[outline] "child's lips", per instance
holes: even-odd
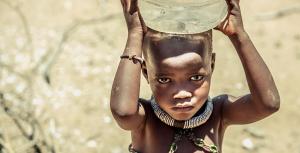
[[[181,112],[187,112],[193,109],[195,107],[191,105],[182,105],[180,106],[176,106],[172,108],[174,111]]]
[[[186,107],[193,107],[193,103],[189,101],[185,101],[183,102],[177,102],[174,107],[179,107],[177,108]]]

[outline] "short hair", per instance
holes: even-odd
[[[161,32],[150,29],[149,29],[144,38],[143,43],[143,48],[142,46],[143,54],[145,60],[148,60],[148,52],[150,41],[157,40],[157,41],[164,40],[176,39],[181,40],[203,40],[203,38],[208,41],[209,47],[208,53],[208,57],[211,57],[212,51],[212,30],[207,31],[205,32],[194,34],[174,34]]]

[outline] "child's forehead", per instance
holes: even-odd
[[[191,53],[187,53],[176,56],[163,59],[152,59],[150,63],[148,63],[148,72],[149,76],[153,77],[166,76],[178,76],[176,75],[183,76],[188,76],[193,75],[200,72],[202,73],[206,73],[207,71],[208,66],[208,62],[203,59],[200,55],[196,53],[190,52]]]
[[[211,31],[206,32],[198,34],[189,34],[185,35],[181,34],[173,34],[163,33],[155,31],[150,30],[146,35],[144,41],[144,45],[143,49],[152,54],[167,56],[177,55],[183,53],[187,52],[196,51],[200,53],[203,52],[207,52],[211,51]]]
[[[182,37],[172,36],[170,37],[161,39],[151,40],[149,42],[148,46],[150,51],[157,53],[158,52],[166,53],[171,54],[177,54],[192,51],[197,51],[201,52],[205,50],[206,46],[208,46],[208,42],[203,39],[189,39]]]
[[[203,60],[205,60],[202,56],[197,53],[193,52],[188,52],[190,53],[186,53],[179,55],[175,56],[159,60],[156,60],[155,63],[156,67],[163,70],[164,69],[170,69],[174,68],[182,70],[192,69],[198,67],[196,68],[202,67],[206,65],[206,61]]]

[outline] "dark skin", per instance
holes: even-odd
[[[206,34],[198,34],[194,37],[188,38],[180,36],[177,37],[173,36],[169,36],[166,38],[161,38],[162,32],[159,36],[157,32],[149,29],[145,37],[144,46],[144,52],[147,52],[146,63],[143,73],[149,83],[155,99],[163,110],[164,110],[176,120],[188,120],[200,109],[208,97],[211,74],[213,70],[214,58],[211,54],[211,32],[207,32]],[[190,112],[185,112],[177,111],[181,108],[190,106],[194,108]]]
[[[186,120],[192,117],[201,108],[208,97],[212,74],[214,67],[214,54],[210,54],[211,50],[209,38],[204,34],[199,34],[198,36],[185,39],[162,38],[160,33],[146,28],[143,23],[136,2],[132,0],[121,0],[124,14],[128,29],[128,37],[125,49],[123,54],[142,56],[142,48],[147,52],[146,61],[142,69],[139,64],[133,64],[131,60],[125,59],[121,60],[115,77],[111,93],[111,110],[114,117],[121,128],[131,131],[133,148],[142,153],[167,153],[173,138],[174,128],[168,126],[163,123],[154,115],[151,107],[148,101],[139,101],[140,79],[142,71],[150,86],[154,97],[159,106],[175,119],[180,120]],[[230,39],[236,50],[244,69],[250,93],[242,96],[236,97],[226,94],[218,96],[213,98],[214,109],[212,115],[206,123],[194,129],[196,136],[203,139],[208,144],[215,144],[221,153],[223,136],[226,128],[230,125],[237,124],[246,124],[258,121],[270,115],[278,110],[280,102],[279,94],[271,74],[263,60],[260,56],[248,35],[243,27],[242,18],[240,13],[239,0],[228,0],[229,9],[229,14],[225,22],[221,23],[216,29],[224,33]],[[178,149],[176,153],[198,153],[205,152],[184,138],[178,145]],[[187,110],[177,109],[179,107],[188,105],[191,108]],[[138,101],[142,104],[138,106]]]

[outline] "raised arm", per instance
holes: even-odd
[[[218,97],[224,101],[222,112],[223,114],[223,120],[226,125],[235,124],[245,124],[257,121],[266,117],[275,112],[279,109],[280,103],[280,98],[276,86],[274,82],[271,74],[267,66],[257,51],[251,40],[248,35],[245,31],[243,26],[239,3],[239,0],[228,0],[230,11],[228,18],[223,24],[218,27],[218,29],[228,36],[233,44],[235,48],[243,66],[245,72],[248,85],[249,86],[250,94],[237,98],[226,95]]]
[[[127,58],[121,58],[114,80],[111,91],[111,95],[110,102],[111,110],[113,115],[120,127],[126,130],[132,130],[137,129],[140,125],[144,123],[145,117],[145,113],[143,107],[138,104],[140,85],[141,66],[139,62],[135,63]],[[128,37],[125,49],[124,50],[123,55],[127,55],[131,56],[134,55],[137,57],[142,57],[142,44],[143,36],[144,32],[140,16],[137,5],[137,0],[121,0],[122,5],[125,19],[127,24],[128,30]]]

